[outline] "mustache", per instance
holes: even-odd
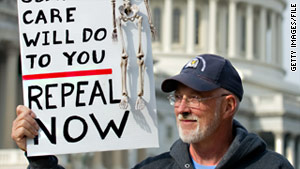
[[[178,114],[177,118],[179,119],[177,120],[194,120],[198,121],[198,117],[190,113],[180,113],[182,114]]]

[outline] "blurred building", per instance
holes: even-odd
[[[156,154],[168,150],[170,146],[178,137],[175,119],[172,108],[167,101],[167,95],[161,92],[160,84],[163,79],[179,72],[184,63],[197,54],[206,53],[215,53],[230,59],[237,68],[242,78],[244,85],[245,95],[236,118],[251,132],[258,133],[268,144],[269,148],[286,156],[295,167],[300,169],[300,87],[284,81],[286,73],[283,67],[282,30],[283,12],[287,4],[286,0],[155,0],[151,0],[152,16],[157,32],[156,38],[153,42],[154,66],[156,81],[156,90],[159,125],[160,149],[129,150],[110,152],[78,154],[64,156],[60,157],[62,163],[68,168],[105,168],[110,169],[129,168],[133,165],[147,156]],[[19,49],[16,2],[11,0],[0,0],[0,89],[1,95],[0,100],[1,128],[0,149],[16,148],[10,138],[11,125],[14,118],[16,105],[22,103],[21,77],[19,59]],[[17,168],[22,163],[26,166],[26,160],[20,160],[22,152],[14,150],[8,151],[4,150],[0,152],[0,168]],[[13,158],[17,160],[5,160]]]
[[[157,28],[157,38],[153,43],[153,49],[156,63],[155,70],[158,88],[161,80],[180,71],[183,64],[196,55],[202,53],[215,53],[230,59],[237,68],[243,80],[245,95],[236,117],[249,131],[257,133],[268,143],[269,148],[286,156],[295,167],[300,168],[300,98],[299,86],[288,83],[284,80],[286,73],[283,67],[282,34],[282,30],[283,12],[287,2],[284,0],[270,0],[266,1],[248,0],[152,0],[151,3],[153,14],[154,22]],[[163,94],[157,94],[157,103],[160,116],[166,117],[166,113],[171,114],[172,109],[168,107]],[[167,125],[163,129],[168,129],[170,124],[167,120],[159,123]]]

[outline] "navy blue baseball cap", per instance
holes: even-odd
[[[243,88],[241,79],[238,73],[229,60],[226,59],[220,56],[215,55],[211,54],[202,54],[204,55],[199,55],[192,59],[184,66],[179,74],[164,80],[161,86],[162,91],[166,92],[170,92],[175,91],[179,82],[199,92],[204,91],[208,91],[219,88],[223,88],[231,92],[236,95],[241,102],[243,95]]]

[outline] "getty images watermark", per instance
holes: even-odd
[[[297,4],[295,3],[291,3],[290,6],[290,40],[290,54],[291,60],[290,67],[291,71],[296,71],[297,69],[297,35],[297,26],[300,26],[298,25],[297,24]]]

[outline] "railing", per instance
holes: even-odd
[[[20,151],[22,150],[10,149],[1,149],[0,152],[0,169],[26,169],[26,168],[28,164],[26,157],[24,156],[24,152]]]

